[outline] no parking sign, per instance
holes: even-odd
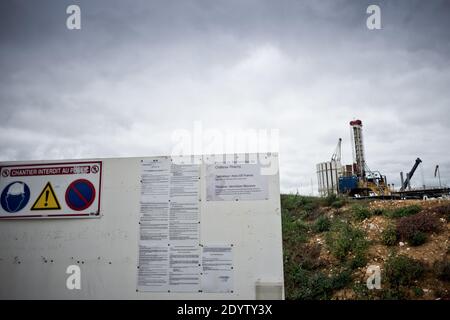
[[[0,167],[0,218],[42,218],[65,217],[100,217],[102,167],[102,161],[84,161],[82,162],[61,162],[8,165]]]

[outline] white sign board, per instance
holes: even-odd
[[[0,219],[29,218],[80,217],[86,217],[99,216],[100,212],[102,161],[87,162],[47,163],[35,164],[7,165],[0,167]]]
[[[257,299],[260,283],[277,290],[274,298],[283,299],[283,267],[279,178],[277,169],[268,174],[259,174],[259,163],[248,163],[249,155],[233,155],[233,165],[240,164],[240,168],[223,168],[231,157],[224,156],[214,163],[222,168],[211,168],[212,157],[200,155],[178,159],[170,157],[140,157],[57,161],[15,162],[1,162],[0,191],[6,194],[0,213],[5,219],[0,219],[0,299],[178,299],[182,300],[203,299]],[[211,173],[222,175],[231,173],[240,175],[249,187],[247,195],[238,198],[245,201],[227,201],[220,197],[207,201],[207,190],[211,183]],[[70,185],[76,180],[86,180],[92,183],[96,195],[90,206],[80,211],[70,209],[65,196]],[[102,219],[33,219],[11,220],[11,217],[87,215],[95,216],[100,212]],[[81,270],[80,290],[67,288],[68,267],[77,265]],[[258,154],[268,163],[278,168],[278,154]],[[34,205],[38,208],[58,207],[62,209],[42,210],[31,210]],[[77,189],[85,199],[91,194]]]

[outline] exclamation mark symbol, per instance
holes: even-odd
[[[49,190],[46,190],[45,197],[45,207],[49,206],[48,205]]]

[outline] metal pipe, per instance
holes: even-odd
[[[403,172],[400,172],[401,184],[402,187],[404,184],[404,179]],[[401,189],[400,191],[402,191]]]

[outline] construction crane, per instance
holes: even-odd
[[[422,161],[420,158],[417,158],[414,165],[413,166],[410,172],[407,174],[406,179],[403,183],[401,187],[400,191],[405,191],[407,187],[408,187],[413,176],[415,172],[419,165]]]
[[[335,151],[332,156],[331,161],[336,161],[338,163],[342,162],[341,161],[341,150],[342,138],[339,138],[337,146],[335,150]]]

